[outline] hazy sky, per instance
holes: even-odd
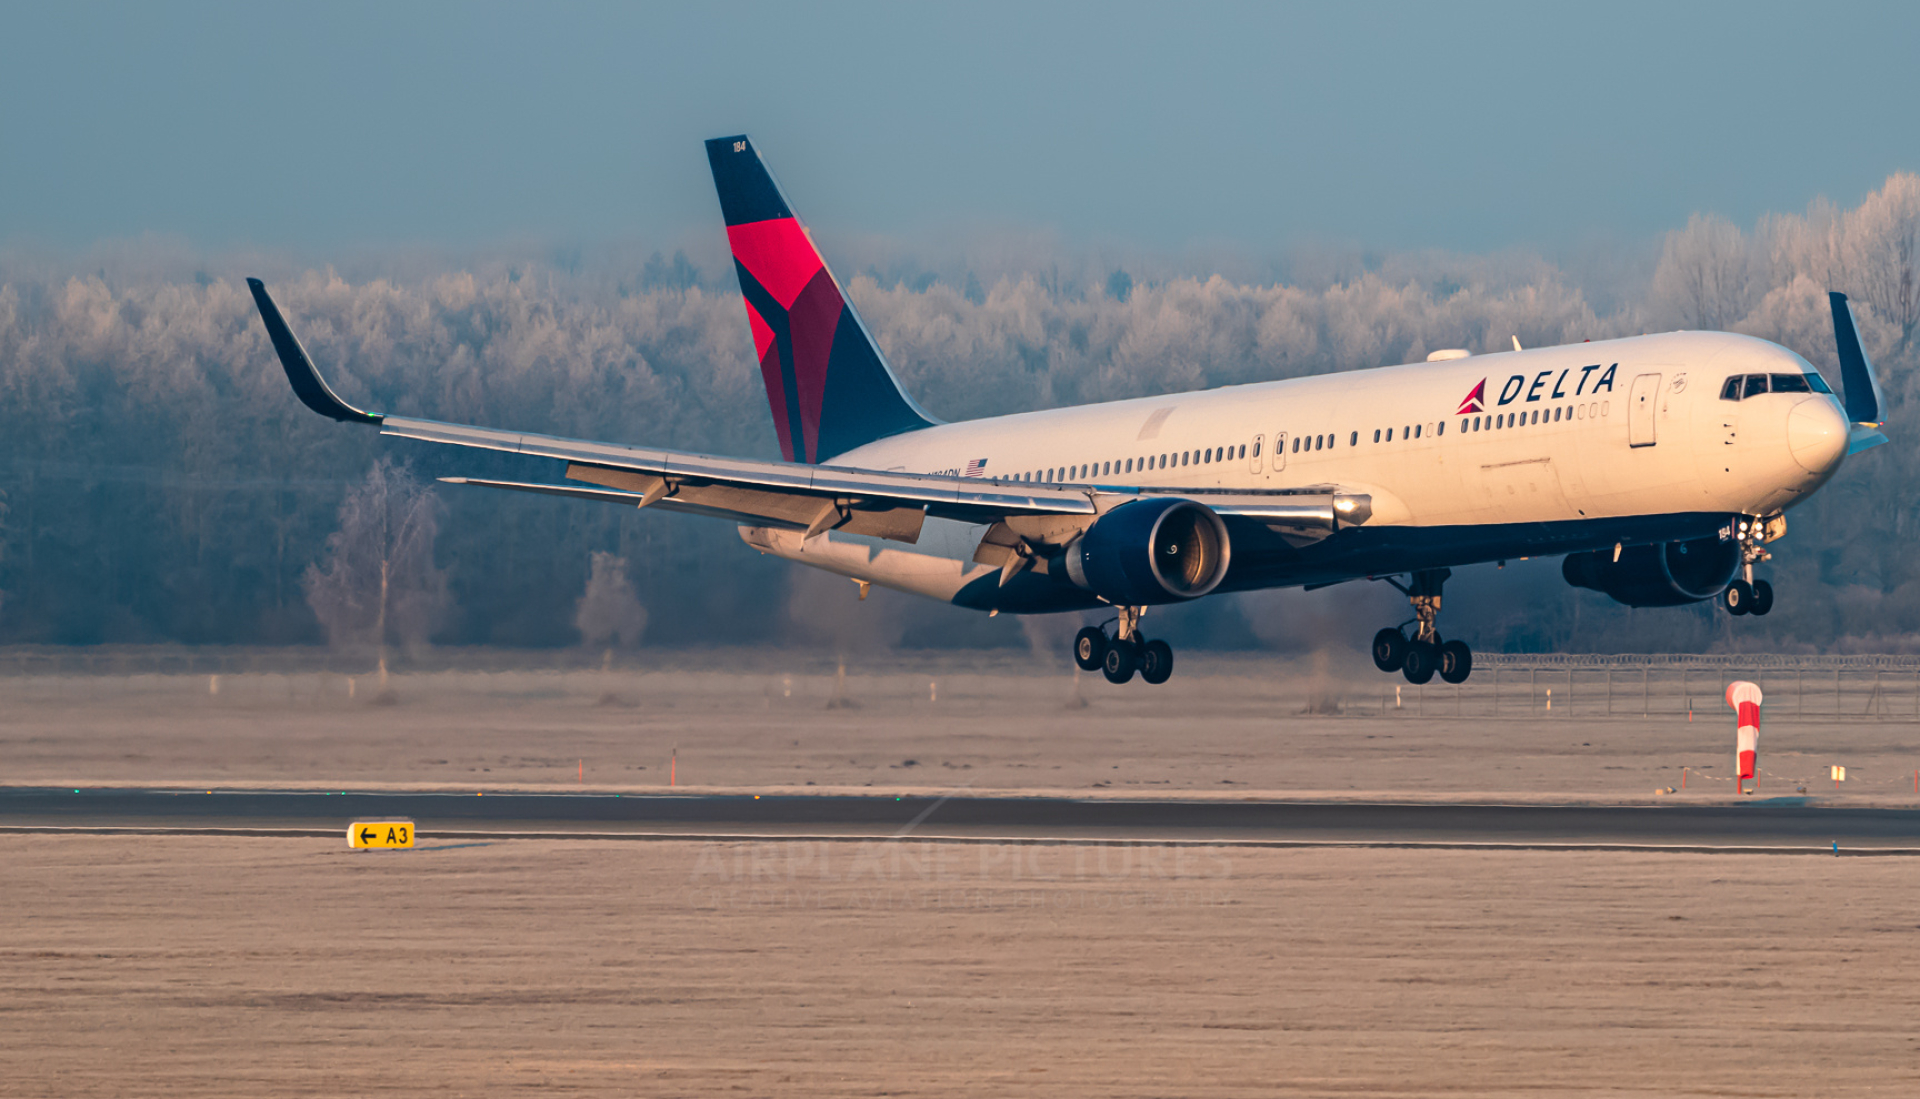
[[[1106,2],[1092,5],[518,4],[10,4],[0,45],[0,240],[66,248],[155,231],[211,248],[254,246],[311,254],[387,243],[463,247],[531,241],[671,240],[718,224],[701,139],[749,131],[815,229],[906,237],[978,226],[1055,228],[1069,237],[1158,247],[1230,240],[1257,249],[1310,238],[1391,248],[1553,247],[1598,234],[1640,237],[1682,224],[1690,211],[1716,211],[1744,224],[1765,211],[1798,211],[1820,193],[1850,206],[1894,170],[1920,167],[1920,4],[1197,5]]]

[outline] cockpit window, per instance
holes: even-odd
[[[1782,393],[1816,393],[1831,394],[1831,390],[1820,374],[1812,372],[1765,375],[1761,374],[1739,375],[1726,379],[1720,395],[1721,400],[1737,401],[1769,392]]]
[[[1770,376],[1770,388],[1773,393],[1806,393],[1811,392],[1811,388],[1805,375],[1796,373],[1790,374],[1775,374]]]

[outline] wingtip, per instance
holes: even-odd
[[[296,397],[314,412],[338,421],[378,425],[383,422],[383,416],[357,409],[341,400],[325,382],[260,280],[249,277],[247,281],[272,345]]]

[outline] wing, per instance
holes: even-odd
[[[340,421],[376,425],[384,435],[566,461],[566,478],[602,486],[598,489],[457,478],[456,482],[665,508],[817,534],[829,528],[913,543],[927,515],[986,524],[1012,516],[1094,516],[1097,511],[1092,488],[1009,483],[943,476],[725,457],[532,434],[370,413],[348,405],[329,388],[259,279],[247,280],[282,366],[298,398],[315,412]]]
[[[493,429],[372,413],[349,406],[327,385],[259,279],[247,280],[282,365],[298,398],[317,413],[341,421],[378,426],[383,435],[565,461],[565,476],[585,486],[447,477],[449,483],[604,501],[714,517],[738,523],[802,531],[809,537],[830,529],[913,543],[928,516],[990,526],[974,559],[1001,565],[1028,543],[1063,543],[1111,508],[1146,495],[1179,495],[1206,504],[1218,513],[1259,522],[1297,546],[1367,522],[1374,512],[1370,494],[1317,485],[1251,492],[1238,490],[1172,490],[1084,485],[1046,485],[725,457]]]

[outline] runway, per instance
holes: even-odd
[[[1263,796],[1238,800],[954,795],[492,793],[9,787],[0,789],[0,831],[69,831],[338,836],[351,820],[416,820],[422,840],[469,838],[690,839],[869,839],[885,837],[962,842],[1134,842],[1284,846],[1309,845],[1656,848],[1660,849],[1830,851],[1833,845],[1874,853],[1920,852],[1920,810],[1823,805],[1808,798],[1759,799],[1742,803],[1628,805],[1296,800]]]

